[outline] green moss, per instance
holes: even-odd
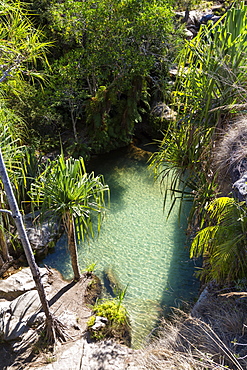
[[[120,299],[114,299],[101,302],[102,303],[96,302],[92,309],[94,314],[87,322],[88,328],[91,338],[97,340],[101,340],[105,338],[113,338],[126,345],[130,345],[131,343],[130,327],[128,315],[127,311],[122,305]],[[95,316],[99,316],[107,318],[107,322],[105,326],[97,330],[93,330],[92,327],[95,322]]]
[[[115,300],[109,300],[102,303],[98,303],[94,306],[93,310],[96,315],[106,317],[111,323],[116,324],[121,324],[127,321],[127,312],[125,308]]]
[[[93,326],[95,322],[96,319],[95,316],[91,316],[87,322],[87,325],[89,328]]]

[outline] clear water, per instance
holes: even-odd
[[[104,174],[106,183],[111,187],[111,202],[110,207],[98,238],[88,243],[84,243],[79,246],[79,255],[80,265],[82,270],[92,263],[96,263],[96,274],[104,280],[106,270],[113,274],[123,288],[128,285],[124,303],[130,315],[132,330],[132,345],[137,349],[146,339],[151,330],[156,326],[160,314],[169,307],[179,306],[184,301],[192,300],[198,290],[198,283],[194,277],[194,267],[193,262],[189,260],[189,253],[186,247],[185,224],[185,216],[178,224],[178,208],[175,208],[168,221],[163,211],[163,199],[158,182],[154,183],[153,177],[145,162],[129,158],[121,152],[119,156],[114,152],[101,158],[99,167],[94,171]],[[55,252],[46,257],[44,263],[58,269],[66,279],[72,278],[72,271],[66,246],[66,240],[64,236],[57,244]]]

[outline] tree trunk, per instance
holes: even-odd
[[[72,123],[74,136],[76,143],[78,143],[78,138],[76,126],[77,120],[76,115],[77,117],[77,111],[75,108],[74,110],[73,101],[72,99],[69,99],[70,112],[71,116]]]
[[[0,148],[0,176],[3,183],[9,205],[14,220],[17,228],[18,233],[20,237],[27,260],[33,276],[43,309],[45,313],[47,319],[47,323],[51,325],[52,319],[52,315],[51,315],[43,284],[41,280],[40,272],[34,258],[33,252],[30,245],[23,222],[22,216],[19,210],[8,176],[3,159],[2,154]]]
[[[68,241],[68,245],[71,259],[72,267],[74,274],[74,281],[79,281],[81,277],[78,260],[77,245],[75,232],[75,228],[74,219],[72,215],[67,215],[67,225]]]

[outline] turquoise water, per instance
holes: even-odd
[[[163,199],[158,182],[154,183],[153,177],[145,162],[129,158],[121,152],[120,155],[114,152],[100,158],[100,163],[95,164],[95,171],[104,174],[106,183],[111,187],[111,203],[98,238],[88,243],[82,243],[79,247],[79,255],[80,265],[82,269],[92,263],[96,263],[96,274],[104,280],[106,271],[112,273],[122,287],[128,286],[124,302],[130,316],[133,333],[132,347],[138,347],[145,341],[147,336],[156,325],[160,314],[168,307],[177,307],[185,300],[192,300],[198,290],[198,283],[194,277],[194,265],[189,259],[189,253],[186,247],[185,224],[185,216],[178,224],[178,208],[175,208],[168,221],[163,211]],[[45,258],[45,263],[61,271],[65,278],[72,278],[72,272],[69,256],[65,247],[66,241],[64,236],[57,244],[54,252]]]

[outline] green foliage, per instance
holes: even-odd
[[[202,26],[199,33],[194,39],[187,42],[185,48],[182,50],[179,61],[179,67],[177,80],[173,94],[174,98],[174,104],[177,105],[179,112],[184,116],[188,116],[187,121],[196,121],[201,125],[207,126],[219,122],[222,111],[228,112],[232,110],[235,104],[240,104],[246,100],[245,79],[245,71],[247,44],[247,18],[246,13],[247,7],[242,1],[239,6],[233,7],[217,22],[213,25],[206,26]]]
[[[188,9],[190,10],[199,9],[203,8],[208,9],[213,6],[211,1],[199,0],[200,1],[192,0],[179,0],[175,2],[174,6],[176,10],[180,11]]]
[[[212,144],[212,136],[213,128],[207,128],[183,122],[177,126],[171,123],[162,141],[159,142],[159,151],[154,153],[150,158],[149,162],[154,171],[156,179],[160,181],[161,185],[164,190],[164,208],[166,208],[166,199],[171,196],[171,205],[167,212],[167,218],[170,215],[176,202],[180,201],[180,214],[182,209],[182,205],[184,201],[189,201],[192,205],[189,218],[189,224],[193,222],[194,226],[199,222],[200,218],[203,214],[203,210],[206,204],[214,197],[217,192],[217,176],[213,175],[209,172],[209,158],[210,148]]]
[[[172,30],[172,13],[170,1],[146,1],[128,0],[115,2],[111,0],[97,1],[65,1],[61,2],[53,1],[46,11],[47,21],[47,27],[52,37],[57,39],[55,58],[51,58],[53,74],[51,78],[52,85],[49,92],[50,96],[49,103],[57,112],[62,112],[66,128],[72,128],[77,148],[70,148],[79,154],[81,149],[96,152],[108,151],[114,148],[128,144],[133,136],[135,123],[141,122],[142,115],[149,107],[148,88],[158,79],[153,76],[159,74],[160,79],[164,80],[162,73],[168,69],[166,57],[170,50],[169,46]]]
[[[220,197],[212,201],[206,208],[207,212],[202,222],[201,229],[197,234],[192,243],[190,253],[192,258],[202,256],[205,258],[205,264],[200,277],[208,281],[213,280],[220,282],[232,281],[245,278],[247,271],[246,235],[247,229],[247,210],[244,202],[240,202],[228,197]]]
[[[8,0],[0,4],[0,8],[1,26],[0,24],[1,54],[0,59],[2,70],[1,82],[8,80],[7,84],[10,84],[12,89],[16,88],[17,83],[19,78],[27,77],[32,79],[37,77],[42,78],[42,74],[38,73],[34,68],[38,60],[42,60],[46,61],[46,53],[49,43],[41,41],[43,36],[41,30],[34,29],[34,28],[28,16],[27,10],[23,6],[23,2]],[[10,78],[14,75],[14,79]]]
[[[95,316],[91,316],[87,322],[87,325],[89,328],[94,325],[96,319]]]
[[[41,31],[34,28],[30,20],[29,15],[21,1],[17,1],[8,0],[0,3],[0,46],[1,50],[0,57],[1,72],[0,81],[1,85],[0,104],[0,145],[6,167],[19,204],[20,206],[26,195],[21,191],[26,188],[27,181],[26,174],[25,151],[22,142],[26,135],[26,126],[23,121],[13,109],[9,98],[11,94],[18,96],[23,84],[24,79],[28,80],[33,83],[37,76],[42,79],[42,74],[37,72],[36,68],[38,62],[46,61],[46,51],[49,44],[42,41],[43,36]],[[0,241],[0,246],[4,259],[9,260],[6,239],[2,231],[9,230],[10,222],[6,214],[1,215],[0,226],[1,230]],[[8,210],[8,206],[2,184],[0,184],[0,207]]]
[[[94,271],[96,267],[97,263],[92,263],[88,265],[87,266],[84,271],[88,274],[92,274]]]
[[[126,314],[126,310],[120,303],[115,300],[110,300],[100,303],[96,303],[94,307],[93,308],[94,313],[98,316],[106,317],[112,324],[122,324],[126,322],[127,315]]]
[[[106,338],[114,338],[119,340],[126,344],[130,344],[130,333],[129,320],[128,315],[126,310],[122,304],[122,300],[124,297],[126,289],[123,294],[122,298],[118,299],[118,298],[101,302],[97,301],[92,309],[95,314],[91,317],[87,323],[91,337],[97,340],[100,340]],[[92,327],[95,322],[95,316],[105,317],[108,320],[105,326],[101,327],[103,328],[93,330]]]
[[[165,201],[169,192],[173,201],[169,214],[177,200],[193,200],[190,220],[198,223],[204,211],[205,207],[214,197],[217,192],[217,176],[212,174],[210,169],[213,140],[217,126],[229,115],[237,111],[246,102],[246,91],[244,87],[246,78],[245,71],[247,44],[247,26],[246,7],[242,1],[238,7],[230,9],[221,20],[210,26],[201,27],[197,36],[186,43],[179,56],[177,78],[172,92],[173,100],[173,107],[178,113],[176,122],[171,122],[160,144],[160,151],[152,156],[151,165],[165,186]]]

